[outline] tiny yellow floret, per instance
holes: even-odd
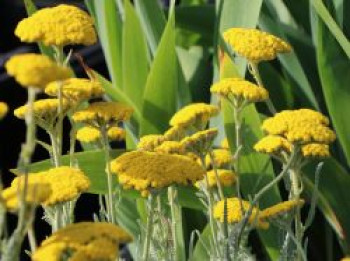
[[[164,136],[163,135],[153,134],[149,134],[140,138],[139,142],[137,145],[137,149],[141,150],[150,151],[154,151],[155,148],[162,144],[165,140]]]
[[[39,10],[29,17],[20,21],[15,30],[15,35],[19,37],[22,42],[41,42],[46,45],[61,46],[77,44],[90,45],[96,43],[97,39],[96,32],[95,32],[93,19],[84,11],[77,7],[70,5],[62,4],[54,7],[44,8]]]
[[[182,143],[177,141],[164,141],[164,142],[155,148],[154,151],[157,152],[167,154],[180,154],[180,155],[185,153],[185,149]]]
[[[193,152],[199,155],[200,154],[206,154],[211,147],[213,143],[213,142],[216,137],[218,133],[218,129],[216,128],[212,128],[205,130],[199,131],[190,136],[186,137],[185,138],[181,140],[181,142],[187,151],[188,150],[189,152]]]
[[[237,54],[245,58],[251,62],[257,63],[263,61],[271,60],[275,59],[277,54],[282,53],[289,53],[292,49],[290,45],[281,39],[277,37],[262,31],[256,29],[240,28],[231,28],[223,33],[223,37],[226,42],[230,45]]]
[[[224,187],[228,187],[232,186],[235,182],[236,181],[236,177],[235,173],[230,170],[220,169],[216,169],[218,170],[211,170],[207,172],[207,178],[209,187],[214,188],[212,187],[217,187],[217,181],[216,172],[217,174],[219,183]],[[206,182],[204,178],[203,180],[197,182],[195,186],[199,188],[202,185],[206,186]]]
[[[109,128],[107,132],[108,138],[112,141],[121,141],[125,140],[126,134],[125,130],[122,128],[114,126],[114,127]]]
[[[8,111],[8,105],[4,102],[0,102],[0,119],[4,118],[6,115]]]
[[[251,205],[248,201],[242,200],[242,204],[243,210],[242,212],[241,206],[239,198],[227,198],[216,203],[214,207],[213,212],[214,218],[218,220],[223,223],[225,219],[225,200],[226,202],[227,223],[231,224],[241,222],[244,217],[241,212],[246,213],[250,209]],[[259,208],[253,207],[250,217],[248,219],[248,223],[259,228],[266,229],[270,226],[266,221],[260,220],[259,215]]]
[[[282,137],[273,135],[268,135],[260,140],[254,145],[254,149],[258,152],[270,154],[277,154],[282,151],[291,152],[292,148],[292,144],[289,141]]]
[[[210,118],[217,115],[219,111],[218,107],[213,105],[202,103],[194,103],[184,107],[174,114],[169,123],[171,127],[172,126],[179,126],[183,128],[187,128],[191,126],[195,127],[200,130],[204,128],[207,124]]]
[[[220,144],[221,148],[226,149],[230,149],[229,144],[229,142],[227,138],[224,138],[221,142]]]
[[[233,104],[238,104],[244,101],[249,102],[257,102],[266,100],[269,96],[268,91],[264,88],[256,85],[250,82],[240,78],[225,78],[212,85],[210,89],[211,93],[214,93],[235,103]]]
[[[264,219],[275,218],[285,214],[292,211],[298,207],[302,207],[304,205],[305,201],[301,199],[297,200],[291,200],[282,202],[272,206],[263,210],[259,213],[259,218]]]
[[[58,81],[63,80],[69,78],[72,74],[71,70],[67,67],[57,65],[57,64],[48,57],[44,55],[32,53],[28,53],[26,54],[20,54],[12,56],[6,63],[5,66],[7,73],[15,78],[17,82],[21,84],[24,87],[33,87],[43,89],[49,83],[53,81]]]
[[[62,96],[68,100],[81,101],[102,96],[104,94],[104,90],[102,86],[98,81],[86,79],[78,78],[71,78],[61,82],[54,81],[48,84],[45,89],[45,93],[51,96],[58,96],[58,89],[61,84],[62,90]]]
[[[88,127],[83,127],[78,130],[76,134],[76,137],[78,141],[85,143],[93,143],[98,142],[101,138],[101,134],[99,130],[93,127],[90,127],[86,126]]]
[[[211,167],[220,168],[224,169],[229,167],[232,161],[232,156],[229,150],[225,149],[217,149],[213,150],[213,158],[212,160],[209,154],[207,154],[205,159],[206,167],[209,168]]]
[[[302,151],[302,155],[305,157],[318,157],[323,158],[330,157],[329,145],[325,144],[321,144],[313,143],[311,144],[303,145],[301,149]]]

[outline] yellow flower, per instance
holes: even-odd
[[[222,140],[220,144],[223,149],[230,149],[228,139],[226,138]]]
[[[31,16],[20,21],[15,31],[15,35],[19,37],[22,42],[42,42],[46,45],[64,46],[74,44],[93,45],[97,40],[96,33],[93,24],[93,19],[84,11],[74,6],[62,4],[51,8],[44,8],[36,12]]]
[[[304,157],[322,157],[322,158],[326,157],[330,157],[329,146],[330,145],[325,144],[321,144],[313,143],[311,144],[303,145],[301,149]]]
[[[50,197],[52,191],[50,184],[46,183],[33,183],[28,185],[26,189],[25,201],[27,204],[36,205],[43,203]],[[11,186],[3,190],[1,196],[6,206],[9,210],[13,211],[18,209],[20,205],[20,197],[23,192],[24,184],[18,184],[18,186]]]
[[[287,43],[281,39],[277,37],[262,31],[256,29],[240,28],[231,28],[223,33],[223,37],[226,42],[233,48],[235,52],[244,57],[248,60],[252,62],[257,63],[261,61],[271,60],[275,59],[277,54],[282,53],[291,52],[291,46]]]
[[[181,143],[177,141],[164,141],[164,142],[155,148],[154,151],[157,152],[165,154],[183,154],[185,153],[185,149],[182,143]]]
[[[248,201],[242,200],[242,204],[243,210],[241,207],[240,200],[237,198],[227,198],[216,203],[214,207],[213,212],[214,218],[218,220],[223,223],[225,219],[224,215],[225,211],[225,202],[226,200],[227,218],[227,222],[230,224],[235,223],[239,223],[245,217],[242,215],[242,211],[245,214],[251,206]],[[249,224],[256,226],[259,228],[266,229],[269,227],[269,223],[259,219],[259,209],[253,206],[252,212],[248,220]]]
[[[345,257],[340,260],[341,261],[350,261],[350,257]]]
[[[191,126],[195,127],[198,129],[203,129],[207,124],[210,118],[218,114],[219,108],[215,106],[209,104],[201,103],[196,103],[185,106],[176,113],[173,116],[170,121],[170,126],[179,126],[183,128],[187,128]]]
[[[58,116],[59,99],[43,99],[34,102],[33,109],[34,119],[37,124],[43,128],[46,129],[52,126],[56,120]],[[17,118],[22,119],[24,119],[28,109],[28,105],[25,105],[15,109],[14,114]],[[63,100],[62,104],[63,106],[63,112],[65,115],[68,111],[70,107],[70,105],[67,100]]]
[[[0,102],[0,119],[4,118],[6,115],[8,111],[8,105],[6,103],[2,102]]]
[[[92,98],[100,97],[104,94],[104,90],[101,85],[98,81],[92,81],[88,79],[74,78],[70,78],[60,83],[56,81],[49,83],[45,89],[45,93],[51,96],[57,96],[58,92],[58,88],[59,84],[62,84],[62,93],[63,97],[69,100],[78,101],[86,100]]]
[[[206,153],[212,145],[213,142],[218,133],[218,129],[214,128],[212,128],[207,130],[199,131],[188,137],[185,137],[181,142],[186,149],[199,155],[200,154]]]
[[[250,82],[240,78],[225,78],[214,84],[212,86],[210,89],[211,93],[214,93],[236,103],[240,103],[244,101],[251,102],[257,102],[266,100],[269,96],[268,91],[264,88],[256,85]]]
[[[213,159],[215,166],[215,168],[228,168],[230,165],[232,161],[232,156],[229,150],[225,149],[216,149],[214,150],[213,151]],[[212,158],[211,160],[210,155],[207,154],[205,159],[206,167],[208,168],[212,166]]]
[[[198,180],[202,179],[205,174],[204,170],[196,163],[190,160],[187,156],[163,154],[153,152],[139,151],[134,151],[125,153],[111,162],[111,166],[112,172],[118,174],[119,182],[127,189],[133,189],[141,191],[142,195],[147,195],[148,192],[153,189],[160,189],[175,184],[186,185],[193,184]]]
[[[91,104],[85,109],[75,112],[72,117],[75,122],[79,122],[88,124],[97,127],[103,126],[104,125],[115,124],[122,121],[126,121],[130,118],[133,111],[131,107],[117,102],[96,102]]]
[[[311,143],[315,142],[328,144],[334,141],[336,137],[334,132],[328,127],[329,122],[328,118],[324,116],[319,112],[308,109],[300,109],[298,110],[286,110],[276,114],[274,117],[267,119],[263,122],[262,129],[268,133],[274,135],[281,135],[285,137],[289,142],[296,143],[294,142],[303,143]]]
[[[173,126],[167,130],[164,134],[164,138],[167,140],[174,140],[178,141],[185,137],[185,133],[185,128],[184,130],[181,126],[175,125],[177,126]]]
[[[33,173],[29,174],[28,179],[29,184],[50,184],[52,192],[49,198],[43,202],[43,205],[48,206],[52,206],[59,203],[68,201],[72,200],[76,198],[82,193],[88,190],[90,186],[90,181],[88,177],[80,170],[75,168],[68,167],[62,166],[64,167],[53,168],[43,172]],[[23,182],[24,176],[19,176],[14,179],[10,187],[16,188],[18,184]]]
[[[151,134],[141,137],[139,143],[137,144],[137,148],[141,150],[152,151],[163,142],[165,141],[165,139],[163,135]]]
[[[219,182],[223,187],[229,187],[233,185],[235,183],[236,179],[236,175],[230,170],[220,169],[216,169],[217,173]],[[207,172],[208,184],[210,188],[215,187],[217,186],[217,182],[216,177],[215,170],[211,170]],[[200,187],[202,183],[205,187],[206,186],[206,182],[204,178],[203,180],[199,181],[196,183],[196,187],[200,188]]]
[[[74,260],[89,261],[100,260],[113,261],[117,259],[118,257],[119,244],[131,242],[132,238],[129,234],[119,227],[110,223],[100,222],[82,222],[69,225],[57,231],[43,241],[40,247],[33,253],[32,258],[33,261],[45,261],[54,260],[61,261],[64,257],[68,260]]]
[[[98,142],[101,138],[101,134],[99,130],[93,127],[82,127],[77,131],[76,136],[77,140],[84,143],[93,143]]]
[[[291,143],[284,138],[279,136],[269,135],[260,140],[254,145],[254,149],[259,152],[264,153],[269,153],[267,154],[274,153],[278,153],[282,150],[288,152],[292,151],[292,147]]]
[[[121,141],[125,139],[126,134],[125,130],[119,127],[111,127],[107,132],[108,138],[112,141]]]
[[[300,199],[298,200],[293,200],[285,201],[281,203],[279,203],[263,210],[259,213],[259,218],[261,219],[265,219],[274,218],[285,214],[286,213],[293,211],[295,208],[300,207],[304,205],[304,200]]]
[[[59,66],[48,57],[40,54],[29,53],[27,54],[20,54],[13,56],[6,62],[5,66],[7,73],[15,78],[23,87],[27,87],[44,88],[50,82],[58,80],[63,80],[69,78],[72,74],[71,70],[67,67]]]

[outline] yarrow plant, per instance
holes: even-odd
[[[279,236],[281,242],[275,254],[276,260],[307,260],[308,240],[305,233],[312,223],[318,201],[318,186],[323,159],[331,156],[331,144],[337,139],[329,118],[314,109],[304,108],[277,111],[263,82],[259,69],[260,63],[273,60],[278,56],[293,52],[291,45],[284,40],[259,29],[231,28],[221,33],[223,51],[232,61],[222,59],[219,64],[220,76],[210,87],[210,92],[217,102],[210,104],[201,101],[181,103],[181,97],[173,97],[175,109],[168,114],[166,102],[156,103],[145,94],[152,91],[154,75],[150,72],[141,106],[127,95],[135,79],[123,79],[112,83],[84,64],[88,78],[77,78],[69,65],[75,45],[91,45],[96,44],[98,33],[104,42],[107,31],[101,30],[101,20],[97,21],[86,12],[72,5],[60,5],[41,9],[18,23],[14,34],[24,43],[35,43],[52,51],[51,55],[30,53],[12,56],[5,64],[6,71],[28,92],[28,103],[13,110],[13,115],[26,123],[26,139],[22,146],[17,168],[12,171],[16,176],[8,187],[0,189],[0,247],[1,261],[20,261],[24,241],[27,236],[30,248],[27,252],[33,261],[68,261],[79,260],[104,261],[125,260],[122,252],[129,251],[134,260],[148,261],[157,260],[220,260],[224,261],[257,260],[251,245],[251,237],[258,233],[263,239],[268,232]],[[100,212],[91,214],[91,220],[82,222],[75,220],[75,208],[82,193],[98,193]],[[267,168],[279,170],[278,174],[265,179],[262,173],[256,173],[253,181],[247,178],[246,164],[255,164],[250,155],[264,155]],[[321,162],[314,171],[316,180],[310,197],[304,198],[305,186],[304,171],[314,161]],[[225,72],[225,66],[232,65],[237,57],[244,59],[251,77],[244,78]],[[38,244],[33,226],[34,218],[43,218],[51,227],[53,232]],[[267,113],[254,119],[261,124],[260,129],[247,129],[247,111],[254,109],[256,103],[261,103]],[[121,23],[130,23],[139,31],[141,26],[131,4],[126,0],[122,9],[126,16]],[[33,164],[32,157],[37,144],[47,149],[49,160]],[[272,200],[267,206],[262,200],[284,184],[285,200]],[[7,231],[6,213],[17,216],[17,225],[13,231]],[[44,129],[49,138],[49,144],[36,138],[36,128]],[[0,101],[0,121],[5,118],[9,110],[6,103]],[[174,7],[172,2],[166,31],[172,26]],[[63,141],[66,137],[70,143],[69,151],[63,151]],[[156,59],[164,49],[149,56],[147,44],[147,59]],[[70,132],[66,133],[63,128],[65,118],[70,122]],[[75,152],[77,141],[81,143],[86,152]],[[96,6],[87,0],[92,15],[96,15]],[[125,142],[127,147],[115,149],[114,142]],[[43,207],[43,217],[37,217],[35,210]],[[89,162],[83,158],[89,154],[97,157]],[[225,126],[216,120],[222,116],[226,119]],[[110,51],[105,49],[106,59],[110,63]],[[151,122],[156,122],[156,126],[146,129]],[[123,28],[124,38],[129,33]],[[130,22],[130,13],[135,21]],[[155,61],[152,66],[159,68]],[[252,143],[251,132],[255,135]],[[117,86],[121,82],[126,86]]]

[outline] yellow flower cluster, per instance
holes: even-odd
[[[153,189],[160,189],[175,184],[186,185],[193,184],[197,181],[203,179],[205,172],[199,165],[191,160],[187,156],[163,154],[153,152],[139,151],[134,151],[125,153],[111,162],[111,166],[112,172],[118,174],[119,182],[127,189],[133,189],[141,191],[142,195],[146,196]]]
[[[52,192],[51,188],[49,184],[41,183],[28,184],[26,190],[26,194],[24,200],[26,204],[35,205],[41,204],[47,201],[50,196]],[[23,192],[24,184],[18,184],[17,188],[16,186],[11,186],[3,190],[1,196],[6,206],[10,211],[14,211],[18,209],[20,205],[20,199]]]
[[[281,39],[277,37],[262,31],[256,29],[238,28],[232,28],[223,33],[223,38],[234,50],[237,53],[241,56],[252,62],[257,63],[261,61],[271,60],[275,59],[277,54],[282,53],[291,52],[291,46],[287,43]]]
[[[103,125],[114,124],[123,121],[127,121],[131,116],[133,109],[126,105],[116,102],[96,102],[91,104],[85,109],[75,112],[72,117],[75,122],[85,123],[94,126],[99,127]]]
[[[210,118],[218,114],[219,108],[215,106],[209,104],[201,103],[194,103],[184,107],[176,113],[173,116],[170,121],[170,126],[179,126],[183,128],[187,128],[191,126],[201,130],[206,126]]]
[[[256,85],[250,82],[240,78],[225,78],[212,85],[210,91],[231,101],[236,101],[234,100],[240,101],[257,102],[266,100],[269,96],[268,91],[264,88]]]
[[[97,129],[96,128],[87,126],[88,127],[83,127],[78,130],[76,134],[76,138],[81,142],[86,143],[93,143],[98,142],[101,138],[101,132]],[[108,138],[112,141],[121,141],[125,139],[125,130],[119,127],[111,127],[107,132]]]
[[[217,172],[218,180],[221,185],[221,186],[226,187],[232,186],[235,183],[236,179],[236,175],[230,170],[221,169],[217,169],[217,170],[211,170],[207,172],[208,185],[212,188],[217,186],[217,182],[216,175],[215,171]],[[199,181],[196,183],[196,187],[200,188],[201,184],[202,185],[206,186],[206,182],[204,178],[203,180]]]
[[[138,149],[148,151],[155,151],[153,150],[165,141],[164,135],[150,134],[142,137],[141,137],[137,146]]]
[[[231,224],[241,222],[244,217],[245,212],[249,210],[251,206],[249,202],[241,199],[242,202],[237,198],[227,198],[216,203],[214,207],[213,212],[214,218],[218,219],[219,221],[223,223],[225,219],[225,202],[226,200],[227,219],[227,223]],[[259,209],[253,206],[251,214],[248,220],[249,224],[256,226],[259,228],[266,229],[269,227],[269,223],[260,219],[259,216]],[[241,208],[241,202],[242,204],[243,210]],[[244,213],[242,216],[242,212]]]
[[[205,163],[207,168],[214,167],[212,163],[212,160],[214,161],[215,168],[229,168],[232,161],[232,156],[229,150],[225,149],[216,149],[214,150],[213,151],[213,159],[207,154],[205,159]]]
[[[119,244],[131,242],[133,239],[128,233],[119,227],[110,223],[100,222],[82,222],[69,225],[64,228],[57,231],[43,241],[40,247],[32,254],[32,261],[64,260],[77,261],[77,260],[86,261],[94,261],[98,260],[113,261],[117,259],[119,255]]]
[[[46,171],[35,173],[31,173],[28,177],[28,184],[49,184],[52,192],[50,196],[43,203],[43,205],[48,206],[52,206],[58,203],[64,202],[72,200],[76,198],[82,193],[88,190],[90,186],[90,181],[86,175],[79,169],[63,166],[64,167],[53,168]],[[15,178],[11,184],[11,187],[16,188],[18,187],[19,183],[23,183],[24,176],[20,176]]]
[[[53,81],[63,80],[69,78],[72,74],[71,70],[67,67],[59,66],[48,57],[40,54],[30,53],[26,54],[21,54],[13,56],[6,62],[5,67],[9,75],[15,77],[16,81],[20,83],[23,87],[27,87],[44,88],[49,83]]]
[[[311,143],[313,144],[309,144],[302,146],[301,151],[303,156],[306,157],[328,157],[330,156],[329,145],[325,144],[323,144]]]
[[[43,99],[41,100],[35,101],[33,105],[33,111],[34,119],[38,125],[44,128],[46,127],[44,126],[52,126],[58,116],[59,99]],[[28,109],[28,105],[25,105],[15,109],[14,114],[17,118],[22,119],[24,119]],[[70,108],[70,105],[67,100],[63,100],[62,102],[63,108],[63,114],[67,113]]]
[[[197,152],[204,153],[202,152],[207,152],[208,150],[211,146],[214,140],[218,133],[218,129],[214,128],[210,128],[212,129],[202,130],[204,131],[199,131],[190,136],[186,137],[185,138],[181,140],[181,142],[185,148],[185,149],[196,153]]]
[[[229,142],[227,138],[226,138],[222,140],[220,144],[220,146],[224,149],[230,149],[229,144]]]
[[[4,102],[0,102],[0,119],[4,118],[6,115],[8,111],[8,105]]]
[[[43,8],[36,12],[31,16],[22,20],[17,26],[15,33],[23,42],[42,42],[46,45],[62,46],[74,44],[93,45],[97,40],[96,33],[93,24],[93,19],[84,11],[74,6],[62,4],[51,8]]]
[[[164,134],[165,141],[166,140],[173,140],[178,141],[185,137],[185,129],[180,126],[176,125],[177,126],[173,126],[167,130]]]
[[[275,218],[289,212],[293,211],[295,208],[304,206],[305,201],[301,199],[297,200],[291,200],[282,202],[272,206],[263,210],[259,213],[259,217],[260,219],[264,219]]]
[[[51,96],[58,96],[58,88],[61,83],[62,85],[62,96],[68,100],[79,101],[85,100],[102,96],[104,94],[104,90],[101,85],[98,81],[92,81],[88,79],[76,78],[71,78],[61,82],[57,82],[57,81],[49,83],[45,89],[45,93]]]
[[[289,142],[293,143],[297,142],[302,144],[315,142],[328,144],[334,141],[336,137],[334,132],[328,127],[329,120],[319,112],[308,109],[300,109],[298,110],[286,110],[276,114],[275,116],[264,121],[262,127],[268,134],[284,136]]]
[[[155,148],[154,151],[159,153],[168,154],[185,154],[185,149],[182,143],[177,141],[164,141],[164,142]]]
[[[292,151],[292,147],[291,143],[281,136],[269,135],[260,140],[254,145],[254,149],[259,152],[271,154],[272,153],[278,153],[282,150],[288,152]]]

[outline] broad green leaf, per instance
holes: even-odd
[[[36,12],[37,11],[37,7],[35,5],[32,0],[24,0],[24,3],[28,16],[30,16]],[[39,48],[41,53],[46,55],[52,58],[53,58],[54,52],[53,48],[45,45],[41,43],[38,43]]]
[[[336,131],[338,139],[344,152],[349,166],[350,166],[350,145],[349,141],[350,123],[347,113],[350,109],[350,90],[348,87],[350,80],[349,67],[350,69],[350,59],[345,54],[336,41],[322,20],[318,20],[316,33],[317,35],[317,63],[323,91],[327,107]]]
[[[162,35],[164,29],[166,25],[166,21],[163,13],[157,0],[146,0],[148,1],[140,0],[135,0],[135,6],[141,21],[141,23],[144,28],[146,35],[152,54],[155,55],[156,51]]]
[[[109,73],[113,83],[114,87],[122,88],[123,84],[122,57],[122,21],[117,8],[116,4],[114,0],[105,0],[101,1],[95,0],[86,0],[88,6],[92,7],[91,9],[92,15],[95,15],[96,25],[99,37],[105,56],[106,61],[108,68]]]
[[[209,225],[207,225],[203,230],[201,234],[200,233],[200,238],[198,239],[191,257],[189,260],[190,261],[200,261],[209,260],[210,256],[209,255],[210,246],[211,230]]]
[[[319,106],[314,94],[311,86],[304,70],[296,54],[292,51],[291,53],[287,54],[282,54],[277,57],[281,63],[298,85],[299,89],[305,96],[309,101],[312,106],[318,110]],[[260,16],[259,24],[260,28],[270,33],[282,38],[286,38],[283,32],[280,27],[280,23],[276,23],[273,19],[265,15]]]
[[[122,65],[123,71],[123,89],[125,94],[132,100],[139,109],[141,109],[143,100],[143,93],[148,73],[148,52],[146,40],[138,17],[134,9],[129,0],[125,0],[125,19],[123,29]]]
[[[322,0],[311,0],[311,2],[317,13],[327,27],[329,31],[334,37],[337,41],[345,53],[349,60],[350,58],[350,43],[329,12],[324,4]]]
[[[319,189],[320,197],[319,204],[318,206],[325,216],[332,227],[336,232],[344,249],[348,253],[350,253],[350,239],[348,236],[350,233],[350,221],[349,217],[350,213],[350,198],[349,196],[350,174],[335,160],[331,158],[326,160],[325,159],[321,172]],[[304,181],[306,185],[306,194],[310,197],[314,188],[313,185],[315,178],[315,171],[317,162],[313,162],[308,165],[304,171]]]
[[[155,133],[160,133],[166,130],[168,126],[168,122],[171,117],[176,111],[177,83],[178,79],[177,64],[175,48],[175,42],[174,13],[170,13],[169,19],[165,28],[154,58],[147,81],[144,93],[143,113],[143,120],[140,127],[140,135]]]

